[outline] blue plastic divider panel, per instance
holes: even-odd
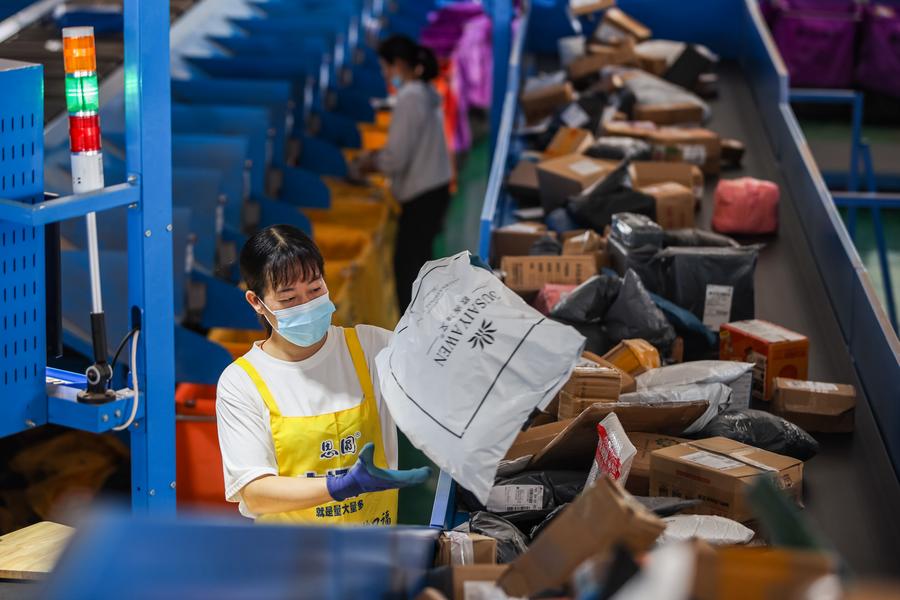
[[[134,518],[109,512],[81,525],[47,583],[43,596],[51,600],[58,598],[99,600],[121,598],[123,589],[133,590],[130,595],[140,598],[185,597],[281,598],[294,597],[314,598],[318,600],[404,598],[414,598],[424,586],[426,571],[433,565],[436,531],[422,527],[297,527],[254,525],[238,519],[187,517],[167,519]]]
[[[286,153],[286,138],[293,133],[292,91],[290,82],[281,81],[271,81],[228,79],[208,79],[172,80],[172,93],[175,100],[186,104],[207,106],[212,105],[257,106],[266,107],[270,112],[270,126],[274,131],[273,146],[273,159],[276,165],[284,164]]]
[[[46,421],[46,407],[44,385],[46,358],[44,279],[44,227],[22,226],[0,220],[0,352],[0,436],[9,435]],[[0,98],[0,197],[31,205],[43,201],[43,66],[6,60],[0,60],[4,92]]]
[[[249,157],[252,162],[250,169],[251,183],[251,194],[265,194],[267,168],[273,163],[274,149],[274,132],[270,135],[270,115],[268,109],[261,108],[207,105],[203,106],[173,105],[172,118],[173,132],[189,134],[217,134],[241,136],[247,138]]]

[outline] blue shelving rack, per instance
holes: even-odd
[[[69,380],[59,373],[46,374],[43,226],[118,207],[128,207],[128,303],[132,326],[141,329],[137,364],[139,391],[137,418],[129,428],[132,470],[132,505],[135,511],[175,512],[174,373],[172,239],[173,232],[172,201],[169,53],[169,1],[124,0],[124,81],[126,136],[126,182],[94,192],[43,201],[43,90],[41,66],[0,62],[2,71],[14,69],[16,73],[2,73],[6,92],[0,100],[0,235],[0,294],[8,294],[1,308],[6,323],[0,333],[0,344],[5,351],[0,382],[0,436],[49,423],[99,433],[123,424],[129,416],[134,396],[126,394],[110,404],[94,406],[73,401],[78,377]],[[48,396],[46,384],[48,374],[67,382]]]

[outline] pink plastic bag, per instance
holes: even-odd
[[[545,284],[538,294],[533,304],[534,307],[545,316],[549,316],[555,306],[572,291],[578,286],[573,285],[558,284]]]
[[[721,180],[716,187],[714,201],[713,229],[718,232],[732,234],[768,234],[778,232],[778,208],[780,196],[779,187],[774,182],[745,177],[731,180]]]

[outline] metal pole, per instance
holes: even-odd
[[[91,291],[92,313],[98,314],[103,312],[101,283],[99,259],[99,248],[96,219],[96,213],[92,212],[86,215],[87,239]]]

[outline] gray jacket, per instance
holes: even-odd
[[[412,200],[419,194],[451,182],[451,168],[444,131],[444,122],[440,96],[430,84],[419,81],[411,81],[404,84],[398,92],[389,131],[387,144],[377,155],[377,168],[391,178],[392,193],[400,203]]]

